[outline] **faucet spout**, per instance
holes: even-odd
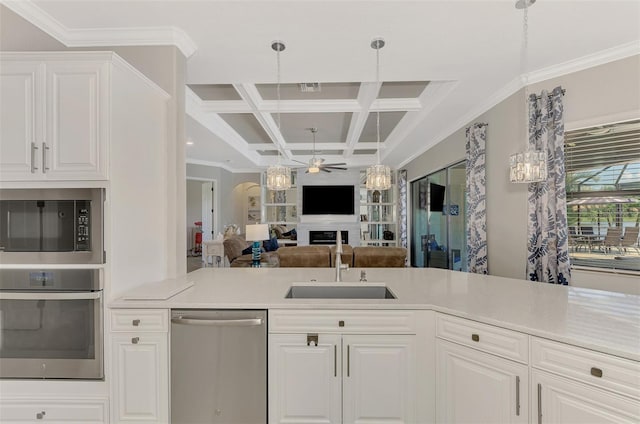
[[[337,229],[336,234],[336,252],[335,259],[336,273],[335,282],[341,282],[342,280],[341,273],[343,269],[348,269],[348,264],[342,264],[341,259],[341,255],[343,252],[341,236],[341,231]]]

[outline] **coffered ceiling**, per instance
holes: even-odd
[[[279,149],[285,163],[307,162],[312,153],[312,137],[307,128],[317,127],[316,154],[329,162],[346,162],[351,166],[365,166],[376,161],[376,119],[379,111],[382,161],[394,167],[402,166],[522,87],[521,44],[523,15],[512,0],[320,1],[250,1],[106,0],[86,1],[1,1],[9,8],[68,46],[148,45],[176,45],[187,57],[186,133],[192,144],[186,147],[189,162],[219,165],[231,170],[256,170],[276,161]],[[640,0],[538,0],[529,11],[528,80],[533,83],[640,53]],[[270,48],[273,40],[283,40],[287,47],[281,54],[281,102],[276,102],[276,53]],[[380,84],[376,83],[376,54],[369,44],[374,37],[385,37],[386,45],[380,52]],[[320,92],[301,91],[300,84],[319,83]]]

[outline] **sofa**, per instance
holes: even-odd
[[[246,253],[252,246],[252,242],[245,241],[247,240],[241,235],[234,234],[226,236],[223,242],[224,248],[224,253],[231,267],[250,267],[252,264],[252,253]],[[279,266],[277,251],[261,252],[261,264],[268,264],[268,266]]]

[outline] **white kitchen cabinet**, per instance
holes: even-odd
[[[3,65],[0,71],[2,94],[0,98],[0,124],[2,140],[0,144],[0,180],[8,181],[59,180],[99,180],[107,178],[107,160],[110,112],[110,85],[109,78],[110,62],[104,58],[98,61],[86,59],[81,56],[54,56],[55,60],[48,54],[3,53],[0,59]]]
[[[418,360],[420,347],[419,337],[424,337],[425,345],[428,341],[421,327],[428,321],[428,314],[414,311],[282,311],[270,312],[269,357],[269,410],[271,423],[372,423],[387,422],[400,423],[429,422],[429,399],[421,399],[429,393],[417,384],[428,380],[428,354]],[[418,401],[427,406],[417,407]]]
[[[640,363],[574,346],[539,338],[532,337],[532,389],[533,395],[532,422],[540,424],[545,423],[640,423]]]
[[[269,383],[270,423],[341,423],[341,357],[338,353],[341,349],[340,335],[331,334],[317,334],[317,343],[307,343],[307,334],[274,334],[269,336]]]
[[[29,178],[33,175],[41,175],[38,153],[43,136],[44,104],[43,88],[44,78],[44,66],[37,62],[23,62],[3,61],[0,70],[0,174],[3,180],[11,176],[15,178]]]
[[[169,409],[168,310],[128,310],[124,309],[111,311],[112,389],[112,418],[114,422],[122,423],[135,422],[169,422]]]
[[[0,420],[3,424],[20,423],[78,423],[89,424],[108,423],[108,400],[104,398],[88,398],[84,399],[59,397],[41,398],[30,397],[29,399],[9,398],[5,396],[0,402]]]
[[[528,335],[518,332],[444,314],[436,314],[436,387],[436,413],[438,422],[457,423],[528,423],[529,400]]]
[[[640,404],[638,400],[612,393],[612,392],[545,372],[533,369],[532,374],[532,411],[531,422],[538,424],[602,424],[606,423],[627,424],[637,424],[640,420]]]
[[[436,345],[437,353],[436,398],[437,422],[458,423],[528,423],[528,367],[524,365],[470,348],[462,346],[443,340],[437,340]]]
[[[408,423],[416,422],[415,409],[416,395],[415,379],[416,371],[415,335],[344,335],[342,339],[343,369],[343,423],[377,423],[381,422]]]

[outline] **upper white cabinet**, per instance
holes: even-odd
[[[139,124],[134,116],[144,121],[147,111],[130,109],[127,100],[136,95],[154,96],[136,89],[140,85],[153,86],[146,78],[116,55],[110,52],[17,52],[0,54],[0,170],[0,181],[32,181],[107,180],[109,176],[109,163],[110,143]]]

